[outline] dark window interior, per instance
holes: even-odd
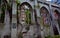
[[[54,25],[53,27],[54,35],[59,35],[59,33],[56,26]]]
[[[60,29],[60,13],[56,10],[53,12],[55,13],[59,16],[58,17],[57,21],[59,26]],[[54,24],[53,28],[54,32],[54,35],[59,35],[59,33],[57,28]]]
[[[57,10],[53,11],[56,12],[57,16],[58,14],[58,19],[57,19],[59,27],[60,29],[60,14]]]

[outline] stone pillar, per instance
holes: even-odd
[[[54,34],[53,30],[54,20],[52,19],[54,19],[53,15],[52,11],[53,12],[51,5],[52,4],[49,4],[50,12],[49,10],[51,20],[50,18],[50,21],[51,26],[50,27],[50,35],[53,36]]]
[[[15,1],[16,0],[14,0],[12,6],[12,19],[11,30],[11,38],[17,38],[17,5]]]

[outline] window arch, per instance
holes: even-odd
[[[40,18],[40,23],[43,27],[41,27],[41,31],[44,31],[44,35],[47,36],[50,34],[50,15],[49,15],[49,12],[47,8],[43,7],[40,9],[40,16],[42,17]],[[44,30],[45,30],[45,31]]]
[[[49,26],[50,22],[50,21],[49,17],[50,19],[49,15],[50,17],[49,12],[45,7],[42,7],[40,10],[41,14],[40,12],[42,18],[43,24],[44,25],[45,25]]]
[[[20,10],[19,15],[18,13],[19,21],[21,24],[25,24],[30,25],[31,24],[31,20],[32,8],[30,4],[26,2],[22,3],[19,7],[18,10]]]

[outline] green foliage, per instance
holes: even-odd
[[[7,8],[8,10],[12,8],[11,7],[8,3],[7,5]]]
[[[56,35],[52,38],[60,38],[60,35]]]
[[[18,2],[20,1],[16,0],[16,3],[20,3]]]
[[[31,14],[29,10],[26,10],[25,14],[26,12],[26,23],[29,24],[31,23]]]
[[[4,5],[3,4],[1,8],[2,12],[5,12],[6,6]]]
[[[16,0],[17,5],[20,5],[20,1],[18,0]]]
[[[1,8],[2,14],[1,15],[0,22],[4,23],[2,22],[4,22],[4,18],[5,14],[6,5],[3,4]]]
[[[60,38],[60,35],[50,36],[50,35],[46,37],[44,38]]]
[[[48,35],[48,36],[44,38],[52,38],[52,36]]]
[[[1,6],[2,15],[1,13],[1,19],[0,19],[2,23],[4,21],[5,13],[6,8],[8,11],[11,9],[10,3],[5,3],[4,1],[2,5]]]

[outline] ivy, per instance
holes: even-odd
[[[7,2],[6,7],[7,5],[7,10],[10,10],[12,8],[9,2],[8,4]]]
[[[26,10],[25,14],[26,12],[26,23],[29,24],[31,23],[31,14],[29,10]]]
[[[5,15],[5,11],[7,8],[8,12],[11,8],[10,3],[10,0],[8,4],[8,0],[7,2],[3,1],[5,2],[1,1],[4,3],[1,5],[1,12],[2,10],[1,19],[0,19],[3,23]],[[7,6],[7,7],[6,8],[6,6]]]
[[[2,5],[1,9],[4,13],[5,12],[6,6],[4,5]]]
[[[60,38],[60,35],[56,35],[52,38]]]
[[[4,20],[5,14],[6,5],[4,4],[2,5],[1,6],[1,10],[2,12],[0,22],[2,22],[3,24]]]
[[[20,5],[20,1],[18,0],[16,0],[17,5]]]

